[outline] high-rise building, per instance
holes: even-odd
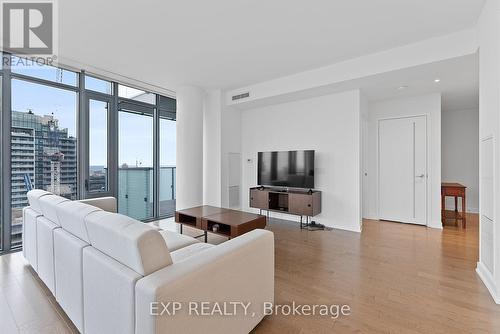
[[[11,157],[12,184],[11,188],[12,204],[12,244],[16,245],[21,242],[22,224],[22,208],[28,205],[27,194],[28,183],[32,183],[34,188],[47,190],[71,199],[76,199],[77,195],[77,139],[68,134],[68,129],[59,127],[58,120],[52,115],[39,116],[30,111],[25,112],[13,111],[11,131],[12,138]]]
[[[29,177],[33,181],[35,178],[35,133],[34,129],[26,128],[13,127],[11,129],[11,140],[12,144],[11,149],[11,169],[12,177],[11,194],[12,208],[21,208],[28,205],[26,194],[26,177]]]

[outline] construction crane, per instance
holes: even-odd
[[[51,173],[50,176],[50,182],[49,191],[57,195],[61,195],[61,166],[64,159],[64,154],[58,151],[47,156],[50,158]]]

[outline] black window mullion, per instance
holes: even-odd
[[[3,143],[1,153],[1,174],[2,180],[1,184],[2,190],[0,195],[2,203],[1,204],[2,213],[1,217],[2,231],[2,243],[3,251],[10,251],[11,247],[11,227],[12,223],[11,206],[11,161],[10,157],[11,151],[11,133],[10,129],[11,125],[11,70],[7,67],[3,68],[2,83],[2,110],[1,121],[2,141]],[[3,57],[10,57],[10,55],[4,53]]]

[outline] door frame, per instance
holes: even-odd
[[[376,186],[377,216],[380,221],[380,123],[383,121],[403,119],[407,119],[419,117],[424,117],[426,126],[425,146],[426,148],[426,162],[425,160],[426,170],[425,185],[426,189],[425,194],[426,194],[425,203],[425,224],[420,226],[429,226],[430,216],[431,195],[430,192],[429,181],[431,173],[429,161],[430,161],[429,131],[430,129],[430,118],[428,114],[414,114],[416,115],[411,115],[377,118],[377,130],[376,151],[377,149],[376,158],[376,169],[377,167],[376,176]],[[404,221],[399,223],[405,223]]]

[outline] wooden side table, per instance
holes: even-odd
[[[455,201],[455,209],[454,211],[456,220],[461,220],[462,222],[463,228],[466,228],[466,188],[464,185],[457,183],[442,183],[441,189],[442,205],[442,224],[444,227],[446,216],[445,211],[445,201],[446,197],[454,197]],[[462,211],[460,215],[458,212],[458,205],[457,198],[461,196],[462,202]]]

